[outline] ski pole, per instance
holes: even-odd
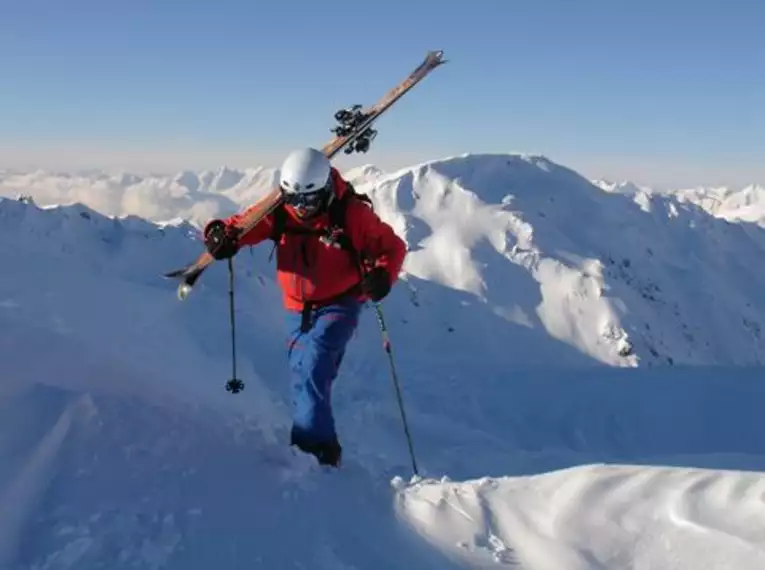
[[[381,307],[379,303],[374,303],[378,323],[380,327],[383,339],[383,346],[388,356],[392,379],[396,393],[410,455],[414,474],[419,476],[410,433],[404,409],[403,401],[392,353],[392,346],[387,328],[384,319]]]
[[[230,324],[232,348],[232,378],[226,384],[226,390],[235,394],[244,389],[244,385],[243,381],[237,378],[236,338],[235,323],[234,294],[234,272],[232,258],[228,257],[229,283],[229,297],[230,319]]]

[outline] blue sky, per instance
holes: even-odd
[[[0,0],[0,167],[115,167],[162,170],[202,167],[276,165],[289,148],[325,143],[335,109],[353,103],[370,103],[409,72],[429,49],[443,49],[450,61],[404,98],[379,124],[380,134],[371,153],[343,164],[374,163],[388,169],[462,152],[539,152],[590,177],[627,178],[654,185],[741,184],[765,180],[765,42],[762,38],[765,3],[751,0],[538,1],[491,0],[289,1],[71,0],[67,2]]]

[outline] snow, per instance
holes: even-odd
[[[675,197],[679,202],[697,205],[712,215],[730,221],[745,221],[765,225],[765,186],[753,184],[736,189],[728,187],[706,187],[680,188],[662,192],[647,186],[640,186],[630,181],[623,181],[616,183],[606,180],[596,180],[592,183],[606,192],[615,192],[633,196],[635,200],[644,201],[646,196],[656,194]]]
[[[180,216],[197,226],[216,216],[231,214],[270,189],[275,179],[275,169],[257,168],[241,172],[223,166],[216,172],[207,171],[198,173],[188,170],[171,175],[146,174],[142,175],[120,172],[91,171],[75,173],[53,173],[42,171],[28,173],[0,172],[0,196],[13,198],[19,195],[29,196],[41,206],[64,205],[82,203],[107,216],[120,216],[133,215],[157,222]]]
[[[593,465],[527,478],[482,479],[466,483],[430,482],[414,486],[401,496],[399,506],[423,535],[440,548],[472,563],[473,567],[497,567],[590,569],[611,568],[756,568],[765,564],[765,552],[762,548],[762,496],[765,491],[765,481],[760,474],[610,465]]]
[[[2,172],[0,208],[0,397],[0,567],[4,570],[91,568],[434,568],[613,569],[630,568],[758,570],[765,566],[765,442],[762,438],[764,277],[758,269],[765,249],[765,229],[749,220],[726,218],[682,194],[604,188],[540,155],[465,155],[435,160],[386,174],[370,164],[347,173],[411,247],[401,280],[384,305],[421,477],[414,477],[374,313],[366,310],[333,395],[346,457],[341,471],[323,470],[286,447],[289,413],[283,321],[268,246],[247,250],[235,258],[238,371],[247,388],[235,397],[222,389],[231,372],[226,264],[213,265],[183,304],[160,274],[192,259],[200,252],[198,228],[206,219],[244,206],[271,186],[275,172],[262,169],[167,174]],[[758,208],[755,187],[730,205]]]

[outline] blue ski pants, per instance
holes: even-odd
[[[291,390],[293,410],[293,433],[306,443],[323,443],[337,440],[335,425],[331,404],[331,391],[345,353],[346,347],[357,327],[362,304],[351,296],[336,303],[315,308],[311,317],[309,330],[301,331],[302,313],[289,312],[287,316],[288,331],[288,356],[291,375]]]

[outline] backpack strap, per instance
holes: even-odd
[[[270,236],[271,240],[278,244],[284,231],[286,223],[286,214],[283,203],[277,206],[272,213],[272,228]]]
[[[320,238],[325,244],[341,248],[350,255],[359,272],[359,276],[363,278],[364,268],[362,256],[353,245],[350,237],[346,232],[346,212],[348,204],[351,200],[359,200],[367,204],[370,208],[374,209],[373,201],[365,194],[358,193],[351,183],[346,183],[346,192],[341,200],[333,201],[328,212],[330,221],[329,230],[324,236]]]
[[[269,238],[273,241],[273,246],[268,260],[271,261],[276,250],[281,240],[281,238],[285,231],[286,223],[286,217],[287,215],[283,203],[280,203],[272,213],[272,230]]]

